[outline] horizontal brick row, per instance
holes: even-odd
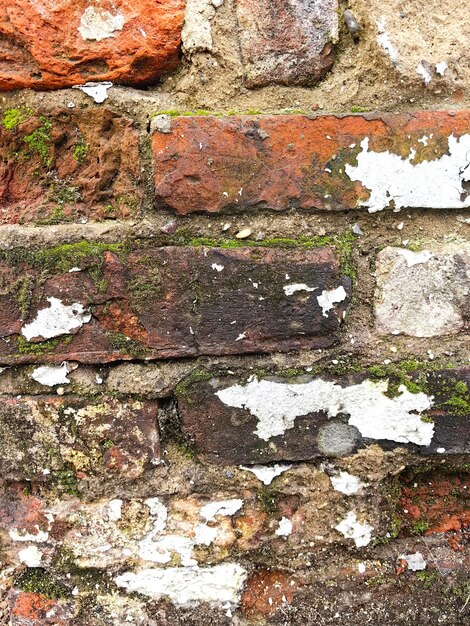
[[[281,377],[259,378],[252,374],[244,378],[224,376],[219,373],[202,371],[178,389],[178,404],[183,429],[192,440],[201,458],[209,462],[223,464],[258,463],[311,460],[321,457],[342,457],[376,442],[389,449],[408,445],[424,454],[451,454],[468,453],[470,445],[470,436],[467,425],[470,414],[470,368],[427,372],[426,376],[418,371],[403,375],[397,367],[389,371],[384,365],[379,377],[366,373],[335,377],[326,372],[317,376],[307,375],[287,380]]]
[[[457,112],[418,112],[414,114],[369,114],[358,116],[329,116],[309,117],[300,115],[211,117],[179,117],[171,119],[171,128],[153,135],[154,172],[157,207],[169,208],[181,214],[196,212],[251,211],[262,209],[282,210],[290,208],[328,210],[363,208],[373,212],[389,208],[462,208],[470,206],[468,161],[470,112],[464,110]]]
[[[4,254],[1,264],[3,282],[0,300],[0,362],[5,364],[61,361],[66,359],[89,363],[104,363],[118,359],[150,359],[217,354],[232,354],[326,347],[335,342],[350,299],[351,279],[342,274],[338,257],[331,247],[308,250],[263,248],[222,249],[199,247],[172,247],[143,249],[127,252],[120,245],[90,244],[83,243],[29,253],[23,250]]]

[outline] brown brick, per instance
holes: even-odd
[[[330,247],[310,250],[259,248],[221,249],[198,247],[172,247],[138,250],[126,254],[114,246],[78,244],[57,249],[28,253],[5,253],[2,269],[6,287],[0,301],[0,350],[2,363],[59,362],[65,359],[94,363],[133,358],[163,358],[212,354],[231,354],[326,347],[335,341],[349,300],[350,279],[341,275],[338,258]],[[331,306],[325,301],[333,295]]]
[[[103,0],[90,2],[86,0],[62,0],[52,3],[47,0],[0,0],[0,91],[25,88],[46,89],[56,89],[92,81],[111,81],[122,84],[143,85],[153,82],[164,72],[174,68],[178,61],[185,0]]]
[[[228,376],[215,372],[207,372],[197,377],[200,381],[191,383],[191,378],[179,389],[178,403],[183,429],[194,442],[196,449],[203,460],[221,464],[255,464],[282,460],[291,461],[309,460],[325,456],[338,458],[377,441],[387,449],[411,444],[423,454],[463,454],[469,449],[467,424],[470,414],[470,368],[427,373],[417,372],[407,375],[411,392],[403,386],[403,377],[396,374],[402,370],[385,370],[383,378],[378,379],[366,372],[337,378],[327,372],[312,378],[307,372],[302,378],[287,379],[282,377],[259,380],[254,374],[241,378]]]
[[[4,110],[0,132],[0,223],[27,223],[32,222],[49,224],[84,219],[125,218],[136,214],[141,202],[140,171],[138,136],[132,120],[115,114],[106,108],[94,109],[93,113],[72,109],[60,109],[35,113],[26,108]]]
[[[421,112],[413,114],[309,117],[300,115],[205,117],[179,117],[171,119],[172,129],[170,133],[154,132],[153,139],[154,173],[157,208],[171,209],[180,214],[195,212],[234,212],[264,209],[342,210],[363,207],[372,212],[388,208],[462,208],[470,206],[466,155],[470,147],[468,132],[470,113],[466,111],[453,112]]]
[[[257,87],[273,83],[289,85],[307,85],[317,82],[331,67],[334,61],[334,53],[333,42],[337,39],[338,21],[338,0],[241,0],[237,1],[237,15],[240,28],[240,43],[246,74],[247,86]]]

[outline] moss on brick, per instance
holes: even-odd
[[[52,162],[51,150],[52,130],[52,122],[45,116],[40,116],[41,125],[29,135],[24,136],[23,140],[27,145],[31,151],[38,154],[43,165],[50,169]]]
[[[1,123],[5,130],[9,131],[13,131],[24,121],[31,117],[32,113],[32,109],[22,108],[11,108],[6,110],[3,114]]]
[[[53,574],[42,568],[26,568],[14,581],[15,586],[22,590],[22,591],[41,594],[50,599],[59,599],[69,596],[69,590],[60,583],[55,580]]]

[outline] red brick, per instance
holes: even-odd
[[[153,82],[163,73],[174,68],[178,63],[180,38],[185,2],[181,0],[106,0],[90,2],[86,0],[62,0],[52,3],[47,0],[0,0],[0,91],[25,88],[46,89],[61,88],[90,81],[111,81],[122,84],[143,85]]]
[[[140,170],[138,136],[132,120],[115,114],[106,108],[95,109],[92,113],[75,109],[62,109],[34,112],[28,108],[4,110],[0,132],[0,223],[27,223],[32,222],[53,223],[90,218],[96,220],[114,218],[128,218],[136,213],[141,203]]]
[[[396,168],[401,165],[410,168],[427,161],[438,161],[448,152],[450,135],[459,138],[469,131],[470,111],[453,112],[421,112],[413,114],[309,117],[298,115],[222,117],[179,117],[171,119],[172,133],[155,132],[152,140],[157,208],[170,209],[181,214],[196,212],[234,212],[264,209],[343,210],[363,206],[373,210],[394,206],[400,200],[391,196],[380,204],[371,195],[372,190],[358,180],[352,180],[345,171],[346,165],[357,166],[358,155],[370,152],[382,154],[388,152],[395,156],[394,166],[385,175],[389,184],[401,184],[403,177],[397,175]],[[462,208],[470,205],[465,179],[466,159],[461,160],[444,173],[452,183],[452,190],[441,200],[441,179],[431,174],[426,177],[425,194],[418,193],[415,200],[407,197],[407,205],[428,208]],[[408,179],[415,180],[419,190],[420,177],[413,173]],[[368,151],[361,147],[361,142],[369,137]],[[383,169],[379,163],[374,171]]]
[[[65,606],[65,603],[59,603],[57,600],[49,598],[40,593],[20,591],[16,589],[11,589],[8,595],[8,601],[10,612],[11,626],[66,626],[70,623],[68,619],[72,617],[69,607]]]
[[[87,255],[80,245],[27,253],[5,253],[1,268],[8,287],[0,298],[0,336],[6,340],[0,343],[1,363],[60,362],[67,359],[90,363],[108,362],[119,359],[154,358],[263,352],[325,347],[335,342],[349,299],[350,279],[341,275],[338,258],[330,247],[309,250],[261,248],[222,249],[198,247],[171,247],[120,252],[115,246],[112,251],[102,251],[106,246],[89,246]],[[71,311],[65,329],[54,326],[55,337],[42,326],[39,330],[30,326],[39,316],[50,315],[53,303],[58,307],[82,307],[81,327],[71,328],[68,322],[79,324]],[[343,291],[339,300],[326,314],[316,299],[325,290],[338,290]],[[286,285],[301,286],[290,295],[285,292]],[[68,271],[78,266],[82,271]],[[302,285],[315,291],[310,294]]]

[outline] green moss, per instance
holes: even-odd
[[[79,482],[77,478],[76,473],[74,469],[70,467],[65,469],[52,472],[52,477],[55,482],[57,487],[63,492],[69,495],[74,496],[81,497],[81,492],[79,488]]]
[[[113,350],[124,354],[128,354],[134,358],[138,359],[144,356],[146,351],[144,346],[132,339],[126,336],[122,333],[110,333],[109,336],[111,345]]]
[[[175,386],[174,393],[176,397],[181,396],[187,395],[194,384],[198,382],[203,382],[209,380],[214,377],[214,373],[208,371],[202,368],[195,368],[192,372]]]
[[[412,535],[420,535],[427,531],[429,527],[429,523],[423,520],[418,520],[412,524],[410,531]]]
[[[118,243],[111,244],[99,243],[92,243],[85,241],[78,242],[80,243],[66,244],[48,249],[35,252],[32,260],[34,265],[36,265],[47,271],[56,271],[67,272],[73,267],[92,262],[96,262],[97,257],[101,259],[104,252],[109,251],[119,255],[123,254],[125,250],[125,245]]]
[[[30,134],[25,136],[23,140],[32,151],[38,154],[43,164],[49,168],[52,164],[52,157],[50,153],[50,147],[52,136],[52,123],[44,116],[40,117],[41,124],[37,129]]]
[[[467,602],[470,596],[470,579],[465,579],[460,581],[456,584],[452,590],[453,595],[460,599],[462,602]]]
[[[159,268],[155,267],[148,267],[147,269],[143,269],[143,273],[132,280],[128,284],[132,307],[138,311],[145,311],[151,303],[162,298],[163,292]]]
[[[73,157],[80,165],[86,160],[89,150],[89,146],[81,136],[75,145],[73,152]]]
[[[20,305],[21,314],[20,318],[22,322],[27,319],[31,307],[34,288],[34,278],[30,274],[26,274],[19,278],[15,286],[18,301]]]
[[[51,574],[42,568],[26,568],[14,581],[15,586],[24,591],[32,593],[39,593],[50,599],[60,599],[69,595],[69,591],[62,585],[56,582]]]
[[[427,570],[429,571],[419,571],[415,574],[417,579],[422,582],[424,588],[427,589],[431,588],[434,583],[438,580],[438,576],[436,572]]]
[[[8,131],[12,131],[16,129],[21,123],[27,119],[32,115],[32,111],[29,109],[12,108],[6,110],[3,114],[1,123],[4,128]]]
[[[40,342],[34,343],[29,342],[21,336],[17,336],[17,353],[20,355],[29,354],[27,355],[39,356],[54,351],[61,342],[65,342],[67,339],[71,342],[72,336],[64,338],[55,338]]]
[[[362,113],[367,111],[369,110],[365,107],[360,106],[356,105],[352,105],[350,108],[350,112],[353,113]]]

